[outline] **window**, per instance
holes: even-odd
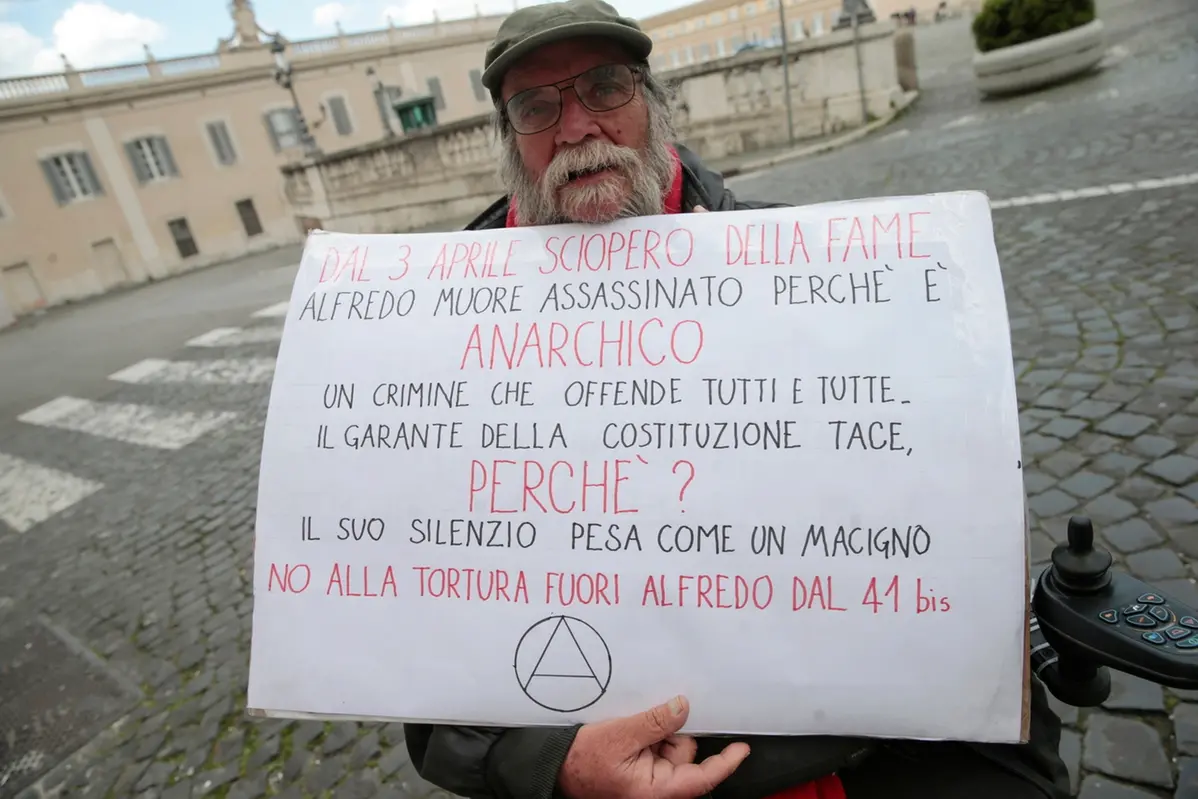
[[[728,9],[728,19],[733,22],[737,21],[739,17],[739,10],[736,6],[732,8]]]
[[[222,165],[232,165],[237,161],[236,154],[229,131],[224,121],[215,121],[206,123],[206,129],[218,162]]]
[[[256,236],[262,233],[263,229],[258,215],[251,199],[247,199],[236,202],[236,209],[240,217],[247,236],[252,237]]]
[[[302,144],[298,116],[294,108],[280,108],[268,112],[265,116],[266,125],[275,151],[279,151],[286,148],[297,147]]]
[[[484,103],[488,98],[488,92],[481,80],[481,70],[475,69],[470,71],[470,79],[476,100]]]
[[[168,221],[168,226],[181,258],[187,258],[196,255],[199,251],[191,232],[187,221],[184,217]]]
[[[824,17],[822,12],[813,14],[812,21],[812,36],[818,36],[824,34]]]
[[[805,32],[802,20],[796,20],[793,24],[792,28],[793,32],[793,36],[796,40],[805,38]]]
[[[332,118],[336,132],[343,137],[352,134],[353,128],[345,98],[341,96],[329,96],[326,101],[328,110]]]
[[[715,12],[710,17],[710,24],[713,26],[717,26],[724,23],[724,16],[723,12]]]
[[[142,184],[178,176],[178,171],[166,139],[160,136],[151,136],[137,139],[125,143],[125,147],[136,178]]]
[[[445,107],[445,102],[440,80],[434,77],[427,80],[428,92],[434,99],[434,106],[436,110],[443,110]]]
[[[694,21],[694,26],[696,30],[703,29],[706,25],[706,18],[699,18]]]
[[[685,51],[686,61],[687,64],[694,64],[694,51],[692,46],[687,46]]]
[[[755,3],[750,3],[752,4],[747,4],[744,8],[746,17],[751,17],[756,14],[757,8]]]
[[[771,29],[771,34],[770,34],[772,42],[780,42],[782,38],[782,27],[779,25],[774,25]]]
[[[45,159],[40,162],[57,204],[62,205],[103,194],[103,190],[94,170],[89,155],[85,152],[80,151],[61,154]]]
[[[675,49],[670,51],[671,65],[676,68],[680,66],[681,62],[679,51]]]
[[[704,44],[700,45],[698,57],[700,61],[706,61],[711,59],[711,49],[710,44]]]
[[[717,40],[716,47],[717,57],[723,58],[726,54],[725,40],[722,38]]]

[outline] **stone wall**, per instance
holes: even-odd
[[[423,132],[323,156],[284,167],[285,193],[303,226],[343,232],[364,233],[410,231],[467,218],[484,209],[502,193],[497,179],[495,149],[487,116],[466,119]]]
[[[830,135],[884,116],[902,100],[896,59],[894,23],[887,21],[861,26],[856,47],[852,29],[845,29],[788,46],[789,79],[795,137],[801,140]],[[677,86],[676,122],[681,140],[708,160],[784,145],[789,140],[781,48],[748,52],[734,57],[669,73],[666,77]],[[862,82],[864,90],[866,115],[863,119]],[[863,81],[858,78],[858,54]]]
[[[344,232],[392,232],[417,230],[461,222],[486,208],[502,193],[495,173],[497,153],[486,115],[461,120],[427,131],[319,156],[283,167],[286,196],[302,226]],[[786,145],[788,135],[781,48],[753,51],[662,75],[676,89],[675,114],[680,140],[709,160]],[[884,116],[903,99],[895,48],[895,26],[888,20],[862,26],[855,37],[850,28],[790,45],[788,55],[795,136],[801,140],[833,134]]]

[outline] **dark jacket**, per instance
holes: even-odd
[[[557,776],[578,727],[543,728],[466,727],[405,724],[407,747],[415,767],[424,779],[450,792],[473,799],[553,799]],[[752,754],[713,795],[717,799],[759,799],[863,761],[876,746],[887,745],[876,740],[822,736],[786,737],[738,737],[750,744]],[[1068,775],[1059,755],[1060,721],[1047,705],[1044,689],[1033,679],[1031,742],[1023,746],[970,744],[978,753],[1043,788],[1045,799],[1068,797]],[[737,199],[724,183],[722,175],[705,168],[694,153],[678,145],[683,171],[683,211],[690,213],[697,205],[714,212],[759,208],[788,207],[786,203],[749,202]],[[465,229],[472,230],[504,228],[508,211],[507,197],[495,202]],[[699,739],[699,759],[718,752],[729,739],[711,737]]]

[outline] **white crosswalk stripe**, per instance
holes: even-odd
[[[137,404],[110,402],[98,402],[72,397],[60,397],[19,416],[19,421],[29,424],[75,431],[133,444],[167,450],[181,449],[236,418],[235,412],[181,412]]]
[[[982,120],[984,117],[980,115],[974,115],[966,115],[951,121],[942,126],[945,129],[951,129],[974,124]]]
[[[244,384],[270,382],[276,364],[273,358],[222,359],[193,361],[188,360],[178,361],[151,358],[141,361],[110,375],[109,379],[120,382],[140,384],[175,383],[225,384]]]
[[[231,327],[217,328],[188,341],[187,345],[193,347],[217,347],[276,342],[281,340],[283,331],[281,327],[271,326],[245,328]]]
[[[0,520],[20,533],[24,532],[100,490],[103,484],[12,456],[0,452]]]
[[[285,301],[260,309],[251,315],[256,318],[277,318],[285,316],[290,306],[290,301]]]
[[[1051,191],[1033,195],[994,200],[990,202],[992,210],[1066,202],[1136,192],[1145,192],[1191,185],[1198,185],[1198,172],[1176,175],[1165,178],[1148,178],[1137,181],[1056,191]]]

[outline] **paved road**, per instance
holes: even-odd
[[[0,333],[0,375],[17,375],[21,378],[0,380],[0,420],[7,419],[59,394],[90,396],[105,389],[105,376],[140,359],[172,351],[191,338],[215,327],[237,324],[255,310],[286,297],[294,277],[299,247],[289,247],[245,258],[161,282],[91,300],[74,307],[55,308],[41,316],[25,319],[17,327]]]
[[[48,771],[34,792],[75,797],[306,796],[427,796],[435,792],[413,773],[396,725],[247,722],[242,717],[248,658],[252,537],[258,451],[280,319],[252,311],[285,299],[289,275],[270,259],[250,268],[216,270],[52,315],[37,326],[0,336],[0,373],[32,376],[0,390],[0,660],[11,667],[2,680],[23,686],[19,696],[0,691],[0,797]],[[1090,79],[1016,100],[980,103],[960,68],[969,62],[961,22],[920,31],[925,96],[898,124],[850,149],[733,181],[742,195],[804,202],[955,189],[985,189],[993,199],[1018,363],[1034,560],[1043,562],[1071,512],[1085,510],[1129,569],[1198,604],[1193,565],[1198,555],[1198,234],[1191,220],[1198,195],[1198,9],[1190,0],[1112,0],[1102,4],[1121,63]],[[1091,713],[1060,709],[1070,726],[1062,747],[1086,799],[1198,796],[1198,697],[1123,679],[1107,707]],[[11,729],[35,729],[16,752],[3,748]]]

